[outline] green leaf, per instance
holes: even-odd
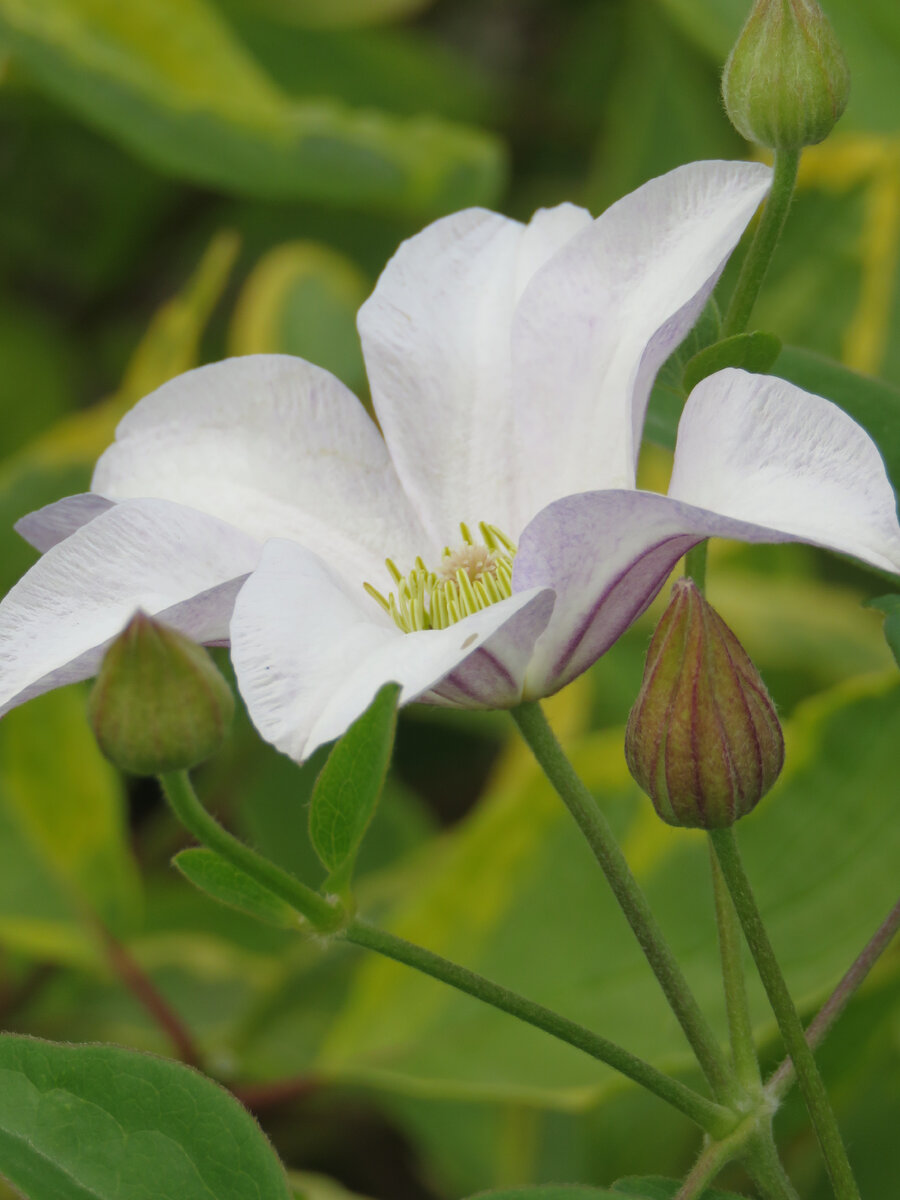
[[[357,1193],[352,1193],[333,1180],[322,1175],[303,1172],[290,1172],[289,1179],[295,1200],[367,1200]]]
[[[640,1177],[635,1176],[619,1180],[612,1186],[612,1194],[629,1196],[641,1200],[673,1200],[682,1186],[682,1181],[665,1179],[656,1176]],[[726,1193],[718,1190],[705,1189],[702,1193],[698,1193],[697,1200],[742,1200],[742,1197],[730,1192]]]
[[[10,1182],[35,1200],[215,1200],[288,1200],[290,1195],[283,1169],[266,1139],[250,1115],[227,1091],[184,1065],[111,1046],[70,1046],[7,1034],[0,1041],[0,1169]]]
[[[286,903],[215,852],[206,848],[191,848],[178,853],[172,860],[179,871],[200,890],[216,900],[269,924],[284,928],[298,928],[299,915]]]
[[[314,788],[310,811],[310,837],[321,860],[331,873],[330,885],[338,888],[347,884],[361,842],[374,814],[391,756],[396,725],[396,709],[401,686],[390,682],[382,687],[369,707],[336,744],[329,756]]]
[[[236,305],[230,331],[231,354],[286,353],[305,358],[333,372],[352,388],[365,389],[366,379],[356,326],[356,313],[371,289],[370,282],[350,259],[325,245],[300,240],[275,247],[258,262],[245,283]]]
[[[498,144],[487,133],[424,116],[402,119],[347,107],[338,100],[317,98],[294,103],[256,64],[207,0],[71,0],[0,0],[0,36],[39,86],[144,159],[163,170],[204,185],[267,198],[300,198],[431,214],[493,200],[500,186],[503,165]]]
[[[574,1184],[546,1184],[542,1185],[479,1193],[468,1200],[615,1200],[614,1193],[608,1190]]]
[[[387,922],[392,931],[472,968],[607,1035],[663,1069],[687,1069],[692,1063],[679,1031],[587,848],[545,781],[512,749],[487,801],[408,870],[408,898]],[[896,864],[900,855],[900,825],[896,820],[896,746],[900,736],[900,683],[893,668],[886,674],[855,679],[800,706],[785,727],[788,760],[781,780],[737,832],[764,917],[794,997],[803,1008],[824,999],[896,900]],[[395,964],[365,959],[316,1065],[321,1072],[402,1092],[437,1097],[504,1098],[572,1110],[587,1109],[621,1085],[615,1075],[569,1047]],[[663,826],[630,780],[623,760],[620,731],[590,734],[566,747],[613,824],[677,955],[722,1037],[726,1033],[704,838]],[[774,1026],[763,992],[751,975],[751,1007],[758,1032],[769,1036]]]
[[[343,28],[374,25],[406,18],[427,7],[431,0],[224,0],[225,6],[239,11],[260,12],[284,22],[311,28]]]
[[[781,342],[775,335],[759,331],[731,336],[702,350],[687,362],[683,376],[683,390],[688,395],[697,384],[710,375],[725,368],[740,368],[753,373],[766,373],[777,359],[781,349]]]
[[[99,951],[91,921],[97,916],[119,934],[133,924],[138,897],[138,879],[127,843],[120,777],[99,753],[86,721],[81,688],[54,691],[8,713],[0,724],[0,942],[50,959],[82,963],[92,961]]]
[[[832,400],[864,427],[879,447],[895,489],[900,489],[900,389],[886,382],[868,377],[813,352],[795,347],[785,346],[772,368],[775,374],[809,391]]]
[[[884,634],[896,662],[900,667],[900,595],[893,594],[883,596],[868,600],[864,606],[880,611],[885,614],[884,627]]]

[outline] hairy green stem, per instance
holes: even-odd
[[[733,1059],[738,1080],[753,1095],[761,1092],[761,1075],[754,1039],[741,952],[742,947],[739,921],[713,847],[710,842],[710,858],[726,1007]]]
[[[788,1052],[793,1061],[811,1120],[820,1144],[837,1200],[859,1200],[859,1193],[827,1093],[812,1052],[807,1042],[801,1022],[765,929],[748,879],[744,870],[733,828],[713,830],[709,833],[739,918]]]
[[[633,931],[717,1098],[727,1103],[737,1102],[740,1095],[735,1079],[723,1050],[698,1004],[651,910],[644,894],[634,877],[603,813],[592,794],[577,774],[560,746],[538,702],[526,702],[511,711],[524,739],[585,837]]]
[[[745,332],[785,223],[795,187],[800,157],[800,150],[776,151],[772,186],[751,244],[747,252],[722,326],[721,335],[722,339]]]
[[[353,919],[337,936],[411,967],[548,1033],[611,1067],[652,1092],[680,1111],[713,1136],[726,1137],[733,1128],[736,1118],[731,1111],[711,1101],[605,1038],[555,1012],[426,949],[375,927],[360,919]]]
[[[870,940],[845,974],[806,1031],[806,1041],[813,1050],[824,1040],[852,997],[881,955],[887,948],[900,926],[900,901],[898,901]],[[777,1068],[766,1085],[766,1091],[776,1100],[781,1099],[795,1081],[795,1072],[792,1060],[788,1056]]]
[[[766,1200],[801,1200],[785,1170],[776,1147],[769,1124],[763,1129],[759,1129],[748,1142],[746,1151],[743,1157],[744,1166]]]
[[[208,847],[294,908],[319,932],[333,932],[343,921],[343,911],[288,873],[241,842],[221,826],[205,809],[197,797],[187,772],[175,771],[160,776],[160,784],[175,815],[200,843]]]

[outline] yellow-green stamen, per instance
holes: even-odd
[[[466,523],[460,523],[462,545],[454,549],[445,546],[437,570],[431,571],[420,556],[416,558],[413,568],[405,577],[390,558],[385,561],[396,588],[385,596],[368,582],[363,585],[368,594],[390,615],[401,631],[407,633],[431,629],[442,629],[511,595],[513,561],[518,547],[495,526],[480,522],[481,542],[476,542]]]

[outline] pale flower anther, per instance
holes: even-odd
[[[0,604],[0,713],[50,688],[94,674],[105,649],[139,607],[201,642],[230,644],[238,685],[262,736],[299,761],[344,731],[388,680],[402,684],[401,700],[475,708],[507,707],[549,694],[592,664],[648,605],[681,555],[709,535],[755,542],[806,541],[854,556],[880,569],[900,573],[900,536],[894,495],[875,443],[839,407],[779,379],[727,369],[701,382],[684,405],[668,496],[636,489],[635,469],[649,393],[657,370],[694,325],[734,247],[769,187],[770,171],[760,164],[707,162],[682,167],[641,187],[595,219],[572,204],[538,212],[527,225],[477,208],[442,218],[399,247],[357,320],[379,426],[337,378],[301,359],[269,354],[233,359],[183,374],[145,398],[123,420],[96,468],[90,496],[72,497],[25,517],[17,527],[44,555]]]
[[[461,544],[452,549],[446,545],[434,570],[429,569],[421,557],[417,556],[414,567],[405,577],[390,558],[385,564],[396,586],[386,597],[366,580],[363,585],[366,591],[392,619],[402,633],[410,633],[431,629],[442,629],[512,595],[512,573],[516,547],[497,527],[481,522],[478,527],[483,541],[477,544],[464,521],[460,526]]]

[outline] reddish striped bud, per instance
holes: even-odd
[[[661,818],[672,825],[712,829],[729,826],[752,810],[775,781],[783,765],[784,745],[779,720],[759,674],[736,637],[689,579],[680,579],[673,587],[671,601],[658,626],[649,647],[642,686],[627,723],[625,750],[629,771],[651,799]]]

